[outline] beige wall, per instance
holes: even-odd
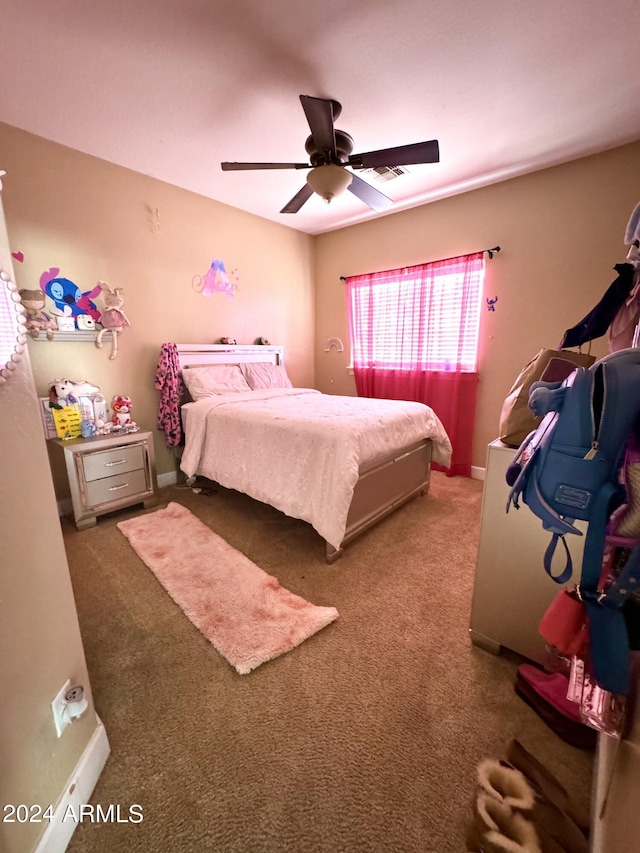
[[[4,438],[0,445],[0,469],[3,478],[0,493],[0,530],[2,549],[0,608],[0,682],[2,689],[0,720],[0,804],[56,804],[97,726],[50,472],[44,437],[39,423],[38,404],[27,350],[10,380],[0,386],[0,408],[3,417]],[[91,703],[90,712],[57,738],[50,703],[67,679],[83,684]],[[33,848],[46,823],[0,823],[0,849],[8,853],[23,853]],[[9,271],[12,263],[0,200],[0,267]]]
[[[109,346],[98,351],[92,343],[30,342],[30,350],[38,394],[44,395],[51,380],[66,375],[95,381],[108,397],[121,392],[133,397],[135,419],[145,428],[155,428],[157,393],[152,387],[159,346],[163,341],[212,342],[227,334],[246,344],[262,335],[286,347],[288,368],[294,384],[314,386],[328,393],[355,394],[353,379],[348,373],[349,349],[344,285],[339,276],[447,257],[500,244],[502,251],[487,263],[486,297],[499,297],[495,312],[482,311],[479,364],[480,380],[473,459],[474,465],[484,467],[486,444],[497,436],[500,406],[520,368],[543,346],[556,346],[564,331],[593,307],[614,278],[613,265],[624,260],[623,228],[640,194],[640,142],[618,149],[313,238],[290,229],[0,124],[0,143],[6,171],[4,198],[11,244],[26,255],[16,272],[20,287],[37,287],[41,272],[54,265],[86,291],[100,279],[125,288],[125,309],[132,324],[121,337],[118,359],[108,360]],[[206,299],[192,287],[193,276],[204,275],[213,257],[221,257],[238,286],[232,301],[219,292]],[[160,433],[155,434],[159,473],[176,468]],[[345,342],[345,353],[323,351],[326,340],[338,336]],[[61,470],[53,475],[58,498],[68,494]],[[596,356],[608,351],[605,338],[592,344]]]
[[[573,326],[596,304],[615,277],[613,264],[625,261],[624,230],[631,211],[640,198],[640,142],[611,151],[320,236],[316,240],[316,330],[316,386],[323,392],[355,394],[353,379],[346,370],[349,360],[345,289],[339,276],[385,269],[444,258],[499,245],[503,250],[487,263],[486,298],[498,297],[495,313],[483,308],[479,353],[480,380],[473,457],[473,465],[485,467],[486,445],[497,437],[500,410],[508,390],[524,364],[542,347],[555,347],[568,327]],[[331,337],[341,337],[345,344],[345,353],[324,352],[324,343]],[[592,352],[599,356],[607,352],[606,338],[593,343]]]
[[[294,384],[311,387],[314,383],[313,338],[313,239],[288,228],[0,124],[0,148],[5,176],[4,202],[12,250],[24,252],[24,263],[15,263],[18,286],[37,289],[41,272],[54,266],[86,292],[100,280],[125,289],[125,311],[131,323],[120,338],[118,358],[109,361],[110,343],[98,351],[93,343],[33,341],[29,344],[37,390],[44,397],[52,380],[63,376],[88,379],[99,386],[109,401],[115,393],[130,395],[134,403],[133,417],[144,429],[155,428],[157,397],[153,384],[160,346],[164,341],[212,343],[222,336],[232,336],[240,343],[253,343],[260,335],[285,346],[288,371]],[[218,291],[207,298],[193,288],[193,277],[205,274],[214,258],[223,258],[231,280],[239,284],[232,300]],[[155,433],[158,473],[175,470],[161,433]],[[69,495],[63,475],[56,469],[55,484],[59,499]]]

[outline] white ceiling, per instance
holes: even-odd
[[[306,171],[221,172],[220,161],[306,162],[304,144],[309,131],[298,95],[332,98],[343,104],[337,126],[355,138],[354,153],[438,138],[441,163],[408,167],[409,174],[375,186],[395,200],[393,212],[640,139],[640,2],[633,0],[387,0],[207,0],[0,0],[0,121],[313,235],[378,216],[348,191],[328,206],[315,194],[296,215],[278,213],[304,183]]]

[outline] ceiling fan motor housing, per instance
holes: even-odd
[[[354,142],[353,138],[347,133],[339,129],[335,129],[335,158],[330,151],[318,150],[311,135],[307,139],[305,143],[305,149],[309,155],[311,165],[315,167],[329,163],[343,164],[347,162],[349,157],[353,150]]]

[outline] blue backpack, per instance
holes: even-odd
[[[640,349],[625,349],[606,356],[587,368],[579,367],[561,383],[535,382],[530,389],[529,408],[543,421],[527,437],[517,451],[507,473],[507,483],[511,486],[507,506],[518,508],[520,499],[542,520],[543,528],[551,532],[551,540],[544,557],[544,569],[558,584],[566,583],[571,577],[573,569],[570,554],[564,538],[566,534],[583,535],[574,522],[580,520],[588,523],[578,592],[584,603],[589,619],[591,655],[596,681],[607,691],[626,694],[630,685],[629,640],[621,606],[634,588],[640,588],[640,548],[634,548],[619,577],[604,591],[599,588],[603,565],[607,524],[611,515],[625,500],[625,491],[619,480],[619,473],[627,444],[640,415]],[[565,568],[557,575],[552,574],[552,561],[558,542],[563,544],[566,556]]]

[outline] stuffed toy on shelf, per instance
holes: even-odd
[[[121,295],[124,289],[120,288],[113,289],[104,282],[100,282],[102,288],[107,290],[109,294],[105,294],[105,307],[101,314],[100,321],[103,327],[97,334],[95,343],[98,348],[103,348],[102,339],[105,331],[112,331],[112,349],[109,359],[114,361],[118,352],[118,335],[121,334],[125,327],[131,325],[126,315],[122,309],[124,304],[124,300]]]
[[[45,294],[40,290],[21,289],[19,292],[21,300],[26,312],[26,327],[28,334],[33,338],[37,340],[41,331],[45,332],[47,339],[52,341],[53,337],[53,333],[57,328],[56,320],[49,315],[43,310],[45,305]]]

